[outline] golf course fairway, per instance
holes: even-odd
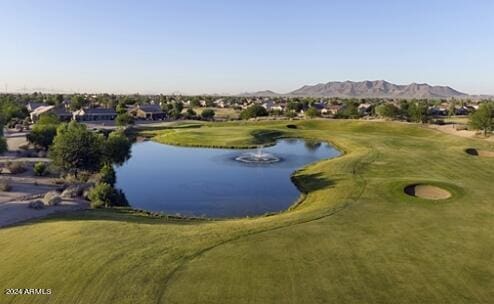
[[[198,220],[155,217],[125,209],[100,209],[55,216],[0,229],[0,303],[57,303],[64,304],[87,303],[236,303],[492,303],[494,299],[494,158],[472,156],[464,151],[472,147],[484,151],[494,151],[492,143],[448,135],[414,124],[341,120],[309,120],[268,122],[214,123],[199,127],[142,131],[156,141],[189,146],[222,147],[251,147],[261,143],[268,144],[278,137],[316,139],[330,142],[344,153],[340,157],[315,163],[294,172],[293,180],[306,195],[289,210],[273,215],[251,218],[223,220]],[[438,186],[451,194],[447,199],[429,200],[408,195],[403,191],[408,185]],[[4,290],[10,288],[51,288],[51,295],[5,295]]]

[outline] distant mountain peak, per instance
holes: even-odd
[[[240,94],[240,96],[265,97],[270,97],[282,95],[280,94],[270,90],[264,90],[262,91],[252,92],[248,92]]]
[[[462,93],[447,86],[432,86],[426,83],[412,83],[408,85],[397,85],[384,80],[366,80],[358,82],[348,80],[343,82],[334,81],[336,82],[321,83],[314,85],[305,85],[298,89],[285,95],[302,96],[333,97],[384,98],[440,98],[465,97],[469,94]]]

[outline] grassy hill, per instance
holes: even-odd
[[[69,215],[61,215],[0,230],[0,288],[52,288],[51,296],[16,296],[0,295],[0,303],[385,303],[490,303],[494,295],[494,159],[467,155],[464,150],[471,147],[494,151],[494,146],[481,141],[459,138],[412,125],[396,123],[349,121],[306,121],[297,123],[297,129],[286,128],[287,122],[237,123],[210,124],[200,128],[186,128],[149,131],[157,141],[194,146],[243,147],[272,142],[275,137],[304,137],[330,141],[346,153],[342,157],[317,163],[296,172],[294,179],[308,194],[298,207],[274,216],[220,221],[192,221],[156,218],[123,210],[91,210]],[[431,183],[448,189],[453,195],[450,199],[434,202],[407,196],[402,189],[407,185],[418,182]]]

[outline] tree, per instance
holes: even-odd
[[[31,132],[26,136],[28,141],[35,146],[42,149],[47,150],[51,144],[52,144],[57,132],[57,125],[34,125]]]
[[[129,159],[131,154],[131,143],[123,131],[115,131],[110,133],[106,142],[104,146],[104,154],[105,162],[109,163],[113,163],[118,165],[122,165],[125,161]]]
[[[122,114],[118,114],[116,118],[116,124],[119,126],[124,126],[133,125],[134,123],[134,119],[130,114],[126,113],[120,113]]]
[[[205,120],[210,120],[214,119],[215,113],[215,111],[211,109],[204,109],[201,113],[201,118]]]
[[[117,114],[123,114],[127,112],[127,109],[124,103],[121,102],[117,104],[116,109]]]
[[[338,118],[342,118],[346,119],[353,118],[351,119],[359,118],[360,116],[357,105],[353,102],[348,101],[336,114],[335,117]]]
[[[485,103],[480,105],[479,109],[470,115],[469,120],[469,124],[473,129],[478,130],[482,130],[484,133],[486,137],[488,132],[493,130],[494,126],[494,106],[490,103]]]
[[[176,101],[171,105],[171,109],[168,111],[168,115],[172,117],[174,119],[179,119],[183,110],[184,106],[182,102],[180,101]]]
[[[112,165],[107,163],[101,168],[100,173],[101,178],[101,182],[104,183],[108,184],[113,187],[115,185],[116,181],[116,175],[115,170],[114,170]]]
[[[448,110],[448,116],[450,117],[455,115],[456,113],[456,106],[457,104],[455,100],[453,100],[449,103]]]
[[[428,106],[427,103],[423,102],[411,102],[413,103],[409,104],[408,111],[408,116],[410,121],[420,123],[424,123],[428,121],[430,117],[428,110]]]
[[[197,98],[193,98],[192,100],[191,98],[190,105],[191,107],[195,107],[196,108],[201,106],[200,102]]]
[[[62,104],[64,100],[64,96],[60,94],[58,94],[57,96],[56,94],[55,100],[55,104],[58,105]]]
[[[268,113],[266,109],[260,105],[253,105],[244,110],[240,113],[240,118],[246,120],[252,118],[254,118],[264,116],[268,116]]]
[[[318,113],[317,109],[313,108],[309,108],[306,112],[305,110],[305,116],[309,118],[314,118],[318,116],[319,116],[319,111]]]
[[[188,108],[185,113],[185,116],[183,116],[187,119],[193,119],[197,117],[197,113],[191,108]]]
[[[96,172],[100,169],[103,158],[103,140],[102,136],[91,132],[87,129],[85,125],[73,121],[69,123],[60,125],[57,130],[57,134],[50,149],[50,157],[52,158],[54,165],[58,166],[63,172],[72,173],[77,177],[80,171]]]
[[[304,108],[304,104],[302,102],[296,101],[289,101],[287,105],[287,109],[288,111],[299,112]]]
[[[400,113],[400,109],[398,108],[393,104],[389,103],[379,105],[376,109],[376,112],[379,116],[387,118],[394,119],[398,117]]]
[[[47,113],[40,115],[38,120],[35,125],[58,125],[60,124],[60,120],[58,118],[55,114]]]
[[[28,116],[27,108],[17,101],[10,95],[6,95],[4,96],[0,96],[0,125],[6,125],[11,120],[15,118],[22,119]]]
[[[81,109],[88,104],[87,103],[86,99],[83,96],[79,95],[74,95],[73,97],[72,95],[71,101],[69,106],[72,111],[75,111]]]
[[[27,135],[27,140],[32,144],[45,150],[48,150],[48,147],[52,144],[57,132],[57,129],[60,123],[60,122],[56,116],[52,114],[42,114],[39,119],[36,123],[32,128],[32,132]]]
[[[180,114],[183,110],[184,106],[182,102],[178,101],[174,103],[173,104],[173,109],[176,113]]]

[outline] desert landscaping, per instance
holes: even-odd
[[[19,148],[28,144],[24,133],[13,130],[7,130],[6,135],[8,151],[4,156],[0,156],[0,184],[10,189],[2,189],[0,197],[0,227],[6,226],[36,218],[40,218],[53,213],[78,210],[83,209],[88,207],[87,201],[68,196],[67,191],[63,197],[61,190],[60,179],[56,177],[35,176],[32,168],[35,163],[40,162],[49,162],[50,160],[46,158],[34,157],[24,157],[25,151]],[[9,168],[17,168],[20,173],[10,172]]]

